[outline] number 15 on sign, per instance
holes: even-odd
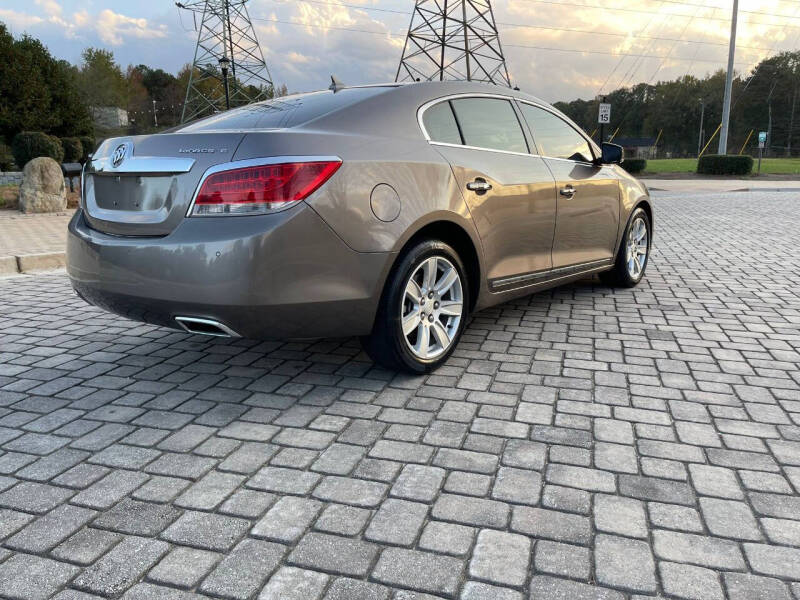
[[[600,124],[609,124],[611,119],[611,103],[599,103],[598,122]]]

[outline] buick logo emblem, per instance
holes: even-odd
[[[127,148],[125,144],[121,144],[114,151],[112,155],[112,166],[115,168],[119,166],[124,160],[127,152]]]

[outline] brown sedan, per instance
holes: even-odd
[[[595,145],[569,118],[539,99],[510,89],[465,82],[428,82],[344,88],[290,96],[228,111],[163,134],[106,140],[85,169],[82,204],[69,226],[68,271],[76,291],[89,302],[131,318],[208,335],[282,339],[362,335],[365,349],[377,362],[392,368],[425,373],[443,362],[454,349],[471,312],[596,273],[611,285],[634,286],[643,278],[652,239],[653,213],[646,188],[620,168],[621,148],[612,144]]]

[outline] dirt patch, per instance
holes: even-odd
[[[68,189],[66,193],[67,199],[67,209],[73,209],[78,208],[80,200],[80,191],[77,190],[71,193]]]
[[[14,184],[0,185],[0,209],[6,209],[19,210],[19,185]],[[80,200],[80,190],[76,187],[75,191],[71,192],[68,189],[66,193],[67,203],[67,209],[73,209],[78,208]]]
[[[9,184],[0,186],[0,209],[18,209],[19,189],[19,185],[13,184]]]

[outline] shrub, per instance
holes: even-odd
[[[16,169],[16,165],[10,147],[0,141],[0,171],[12,171]]]
[[[82,155],[80,161],[81,163],[85,163],[88,159],[88,155],[94,152],[96,148],[95,143],[95,139],[91,136],[82,136],[79,138],[82,145]]]
[[[745,155],[704,155],[698,160],[697,171],[698,174],[714,175],[747,175],[751,173],[753,165],[753,157]]]
[[[646,169],[647,163],[646,159],[632,158],[630,159],[624,159],[621,165],[627,172],[632,173],[641,173]]]
[[[80,161],[84,153],[81,140],[76,137],[67,137],[65,138],[60,138],[64,151],[64,162],[72,163]]]
[[[12,142],[12,153],[17,164],[20,168],[24,168],[27,163],[34,158],[45,156],[52,158],[60,163],[63,162],[64,150],[59,139],[41,132],[20,132],[14,138]]]

